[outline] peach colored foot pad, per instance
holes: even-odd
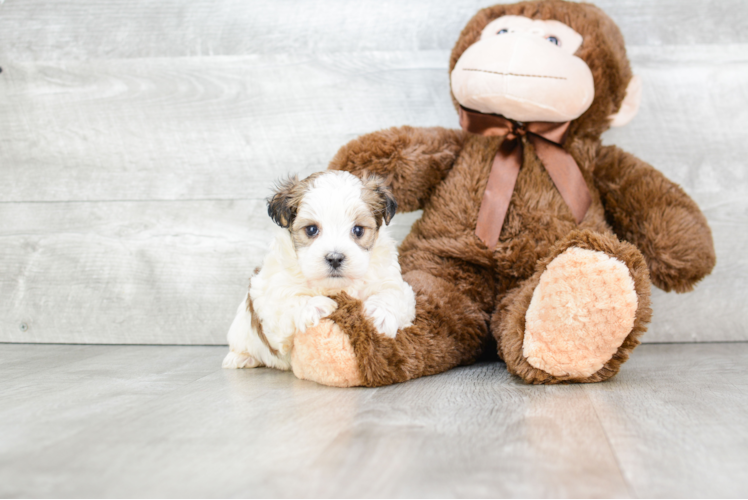
[[[598,371],[615,353],[633,328],[638,302],[634,284],[627,267],[624,263],[601,252],[572,247],[556,257],[542,274],[527,311],[523,353],[529,364],[554,376],[586,377]]]
[[[349,337],[342,332],[334,322],[327,320],[322,320],[319,325],[295,336],[292,354],[292,365],[293,373],[300,379],[310,380],[325,385],[339,387],[349,387],[361,385],[362,379]]]

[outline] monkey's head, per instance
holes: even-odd
[[[572,121],[568,134],[598,136],[610,126],[625,125],[637,112],[641,94],[640,80],[632,75],[620,30],[607,15],[593,5],[567,2],[560,0],[539,0],[485,8],[478,12],[464,28],[451,54],[450,66],[452,95],[458,105],[483,113],[498,114],[520,122],[544,121],[549,122]]]

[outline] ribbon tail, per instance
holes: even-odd
[[[522,161],[522,145],[519,139],[513,140],[504,140],[494,158],[478,215],[475,234],[484,242],[489,249],[493,250],[497,245],[515,185]]]
[[[533,134],[527,134],[536,149],[537,155],[545,167],[559,192],[575,218],[578,225],[582,222],[591,203],[591,195],[580,169],[573,157],[560,146],[541,137]]]

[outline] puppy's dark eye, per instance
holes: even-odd
[[[506,29],[502,29],[497,32],[498,35],[508,33],[508,30]]]
[[[304,228],[307,236],[311,238],[315,237],[318,233],[319,231],[317,226],[315,225],[311,225]]]
[[[560,46],[560,42],[557,37],[553,36],[550,36],[546,38],[548,41],[558,46]]]
[[[354,226],[352,230],[353,235],[357,238],[361,238],[364,234],[365,230],[365,228],[361,226]]]

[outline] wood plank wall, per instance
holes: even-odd
[[[252,269],[260,261],[274,229],[263,204],[274,179],[293,171],[305,175],[323,168],[341,145],[360,134],[395,125],[457,127],[457,118],[449,99],[447,56],[462,27],[476,10],[495,1],[396,0],[182,0],[81,0],[62,3],[48,0],[6,0],[0,6],[0,342],[140,343],[221,344]],[[644,99],[640,115],[627,127],[607,132],[605,139],[652,163],[696,198],[713,227],[719,260],[716,270],[693,294],[681,295],[654,293],[654,322],[644,341],[709,341],[748,340],[748,165],[748,3],[742,0],[603,0],[597,2],[622,27],[634,70],[644,78]],[[402,239],[418,213],[395,217],[395,233]]]

